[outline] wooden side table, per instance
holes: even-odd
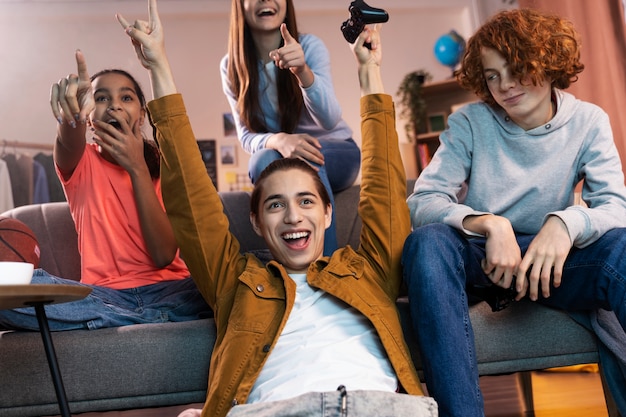
[[[37,319],[52,377],[61,415],[67,417],[71,415],[57,360],[45,311],[44,305],[71,302],[85,298],[91,291],[89,287],[55,284],[29,284],[25,285],[0,285],[0,309],[10,309],[26,307],[35,307]]]

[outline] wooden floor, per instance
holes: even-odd
[[[532,377],[535,417],[608,417],[605,404],[603,390],[598,372],[544,371],[532,373]],[[486,417],[530,417],[533,413],[526,413],[524,409],[522,395],[517,382],[517,375],[505,375],[503,376],[489,376],[481,377],[481,385],[485,400]],[[81,417],[175,417],[183,410],[190,406],[179,406],[151,409],[119,411],[111,412],[74,414]],[[192,406],[201,407],[200,403]]]
[[[538,417],[608,417],[601,380],[598,372],[566,372],[545,371],[541,372],[533,372],[532,377],[534,408],[534,416]],[[485,399],[485,411],[487,417],[524,417],[533,416],[524,409],[522,393],[517,383],[517,375],[508,375],[510,376],[481,377],[481,385]]]

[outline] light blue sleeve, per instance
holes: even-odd
[[[306,62],[314,74],[314,81],[312,85],[302,89],[304,102],[305,107],[315,122],[320,126],[327,130],[333,130],[342,119],[342,111],[334,90],[332,78],[329,52],[323,42],[317,36],[310,34],[300,35],[300,42],[304,52]]]
[[[222,58],[220,65],[220,69],[223,91],[228,101],[230,106],[237,135],[243,149],[247,152],[251,154],[261,149],[265,149],[265,144],[269,137],[273,135],[273,133],[255,133],[250,131],[241,121],[240,115],[237,106],[237,101],[234,93],[230,85],[227,74],[228,54]]]
[[[490,214],[483,211],[478,211],[460,201],[464,193],[466,182],[471,174],[473,139],[472,130],[468,116],[463,112],[459,111],[450,115],[448,119],[448,127],[440,136],[440,144],[432,160],[418,177],[413,192],[407,200],[410,211],[413,228],[432,223],[443,223],[453,227],[469,235],[476,235],[463,228],[462,224],[465,217],[472,215]]]
[[[613,137],[608,116],[604,111],[592,105],[587,105],[586,109],[580,113],[591,115],[577,131],[586,133],[583,147],[580,151],[581,156],[578,166],[578,176],[583,179],[582,198],[587,207],[577,205],[571,206],[564,210],[550,213],[559,217],[566,225],[574,246],[581,248],[590,245],[608,231],[615,228],[626,227],[626,190],[621,161]]]

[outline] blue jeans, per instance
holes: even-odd
[[[485,238],[467,238],[451,227],[443,224],[430,224],[414,230],[405,243],[403,256],[404,278],[408,288],[411,316],[423,361],[425,381],[429,392],[436,400],[442,417],[484,417],[483,400],[479,385],[473,330],[470,322],[466,284],[491,284],[481,268],[480,261],[485,257]],[[626,329],[626,229],[614,229],[584,249],[572,248],[563,268],[562,283],[559,288],[552,287],[550,298],[539,298],[538,302],[545,305],[570,311],[587,311],[601,308],[614,311],[622,327]],[[527,249],[534,235],[518,235],[517,240],[523,255]]]
[[[84,299],[68,303],[54,304],[45,306],[45,311],[48,318],[50,330],[54,331],[84,329],[94,329],[144,323],[156,323],[193,320],[213,316],[212,311],[198,291],[192,278],[163,282],[131,289],[117,290],[104,287],[82,284],[76,281],[56,277],[41,269],[36,269],[33,275],[32,284],[59,284],[89,286],[93,291]],[[27,307],[10,310],[0,310],[0,329],[32,330],[37,331],[39,327],[34,308]]]
[[[324,255],[330,256],[338,247],[336,233],[334,202],[333,194],[349,187],[355,182],[360,168],[361,155],[360,150],[353,139],[341,140],[321,139],[320,142],[322,146],[321,150],[325,162],[323,166],[318,166],[320,178],[330,196],[333,209],[331,226],[325,231]],[[249,175],[254,184],[263,170],[273,161],[283,157],[278,151],[271,149],[264,149],[254,153],[249,162]]]

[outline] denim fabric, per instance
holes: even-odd
[[[405,243],[403,261],[405,282],[408,286],[411,316],[424,364],[424,374],[429,393],[438,401],[441,416],[484,417],[483,400],[479,385],[473,330],[470,322],[467,296],[465,290],[466,284],[490,284],[479,264],[485,253],[485,238],[467,238],[449,226],[441,224],[430,224],[414,230]],[[547,298],[540,297],[538,303],[570,311],[589,311],[601,308],[614,311],[622,327],[626,327],[626,229],[614,229],[584,249],[572,248],[563,268],[562,285],[558,288],[551,287],[551,296]],[[523,255],[534,237],[530,235],[518,235],[517,240]]]
[[[72,302],[44,306],[48,318],[50,330],[55,331],[112,327],[143,323],[156,323],[185,321],[208,317],[212,317],[213,313],[200,294],[191,278],[163,282],[146,286],[123,290],[119,290],[82,284],[76,281],[56,277],[41,269],[36,269],[33,275],[32,284],[59,284],[88,286],[93,290],[86,298]],[[31,330],[35,331],[39,329],[34,307],[0,311],[0,328],[9,329]]]
[[[598,342],[600,365],[602,368],[607,385],[611,393],[617,409],[621,416],[626,416],[626,366],[624,362],[624,358],[619,359],[604,343]]]
[[[433,399],[429,397],[376,391],[356,391],[338,390],[329,392],[312,392],[287,400],[261,403],[238,405],[232,408],[226,417],[342,417],[346,416],[355,417],[434,417],[438,416],[437,405]]]
[[[327,140],[320,139],[321,149],[325,162],[323,166],[317,166],[319,175],[330,197],[333,210],[331,226],[326,230],[325,235],[324,255],[329,256],[338,248],[336,233],[334,202],[333,192],[338,192],[351,186],[356,179],[360,169],[361,154],[359,148],[352,139],[344,140]],[[254,184],[263,170],[273,161],[283,157],[278,151],[271,149],[264,149],[254,153],[249,162],[249,175]]]

